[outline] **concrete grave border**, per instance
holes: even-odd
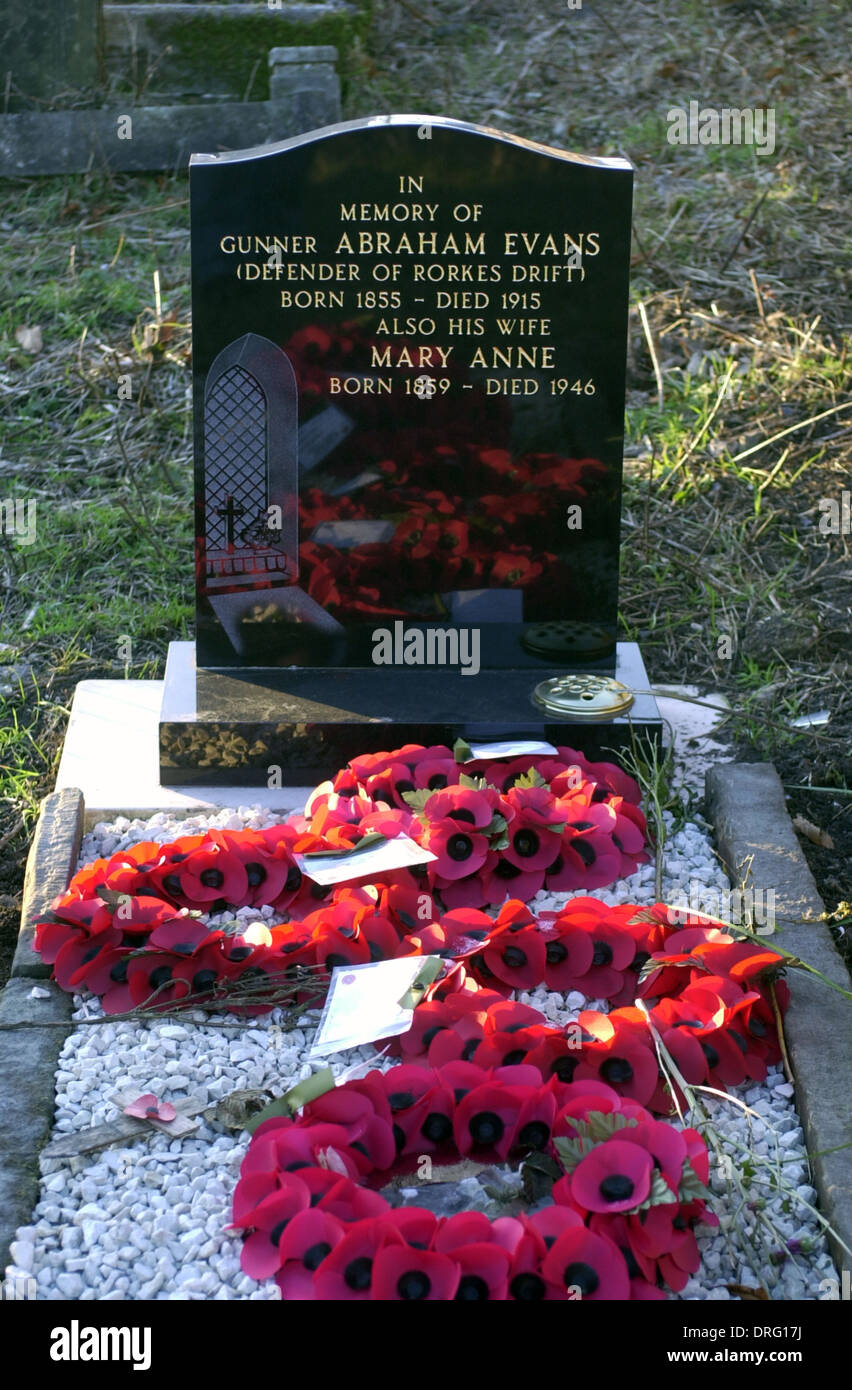
[[[715,829],[717,847],[732,883],[739,884],[751,860],[748,882],[755,890],[775,890],[776,937],[765,938],[770,950],[774,940],[848,991],[852,983],[825,922],[816,920],[825,909],[788,814],[783,787],[772,763],[744,764],[729,763],[712,766],[706,773],[707,814]],[[795,1097],[819,1199],[819,1208],[846,1246],[852,1248],[852,1088],[848,1082],[852,1059],[852,1005],[818,979],[793,968],[787,973],[792,997],[783,1028],[795,1080]],[[837,1268],[849,1270],[852,1258],[833,1237],[828,1237]]]
[[[0,995],[0,1023],[45,1025],[0,1029],[0,1250],[5,1268],[6,1253],[18,1227],[30,1224],[40,1185],[38,1155],[50,1137],[55,1111],[55,1075],[60,1052],[72,1025],[72,997],[47,979],[51,970],[33,951],[34,924],[58,894],[64,890],[76,868],[83,830],[84,808],[82,793],[74,788],[50,794],[43,802],[26,868],[20,932],[9,981]],[[41,995],[31,997],[35,986]]]

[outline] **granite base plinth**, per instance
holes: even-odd
[[[629,743],[635,734],[660,736],[662,722],[637,643],[618,643],[615,676],[637,694],[629,712],[608,722],[590,723],[552,717],[532,703],[534,685],[563,670],[489,670],[470,675],[446,669],[277,669],[213,670],[196,668],[194,642],[170,643],[159,729],[160,778],[164,786],[212,785],[273,786],[303,785],[327,778],[356,754],[382,751],[411,743],[452,745],[457,738],[483,741],[530,737],[570,746],[596,759]]]

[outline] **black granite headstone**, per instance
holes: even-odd
[[[616,627],[632,171],[626,160],[585,158],[449,119],[396,116],[347,123],[247,152],[192,157],[191,185],[196,493],[197,652],[173,651],[162,720],[180,734],[163,738],[164,779],[186,781],[196,762],[186,725],[207,726],[213,763],[220,729],[233,729],[241,703],[257,765],[293,761],[292,779],[322,761],[326,725],[353,727],[352,752],[401,740],[384,725],[430,741],[476,726],[542,730],[529,696],[537,682],[570,668],[617,672]],[[301,757],[286,730],[307,730],[313,753]],[[345,752],[346,739],[333,740],[326,763]]]

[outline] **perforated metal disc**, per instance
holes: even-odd
[[[531,625],[524,634],[522,640],[524,646],[535,655],[551,658],[571,657],[577,659],[595,660],[609,655],[615,647],[615,633],[598,624],[575,621],[550,621]]]
[[[589,673],[569,673],[540,683],[533,691],[533,702],[553,716],[577,722],[604,722],[626,712],[634,703],[634,696],[629,688],[612,677]]]

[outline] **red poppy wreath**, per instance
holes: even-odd
[[[99,994],[106,1012],[226,1002],[239,983],[252,982],[251,1002],[230,1005],[243,1013],[269,1012],[284,984],[295,1002],[335,967],[417,954],[442,957],[442,969],[415,1010],[412,1028],[392,1043],[403,1063],[341,1086],[304,1107],[299,1117],[269,1120],[254,1133],[235,1196],[234,1224],[250,1232],[242,1264],[253,1277],[276,1276],[285,1298],[469,1299],[655,1298],[683,1286],[699,1260],[691,1227],[710,1218],[704,1205],[708,1155],[700,1137],[652,1119],[673,1112],[676,1097],[659,1064],[664,1049],[687,1083],[727,1087],[763,1078],[780,1055],[775,1011],[787,1005],[782,956],[705,918],[686,928],[667,907],[608,906],[590,895],[571,898],[557,911],[534,913],[521,900],[542,888],[597,887],[633,870],[643,857],[644,829],[637,786],[617,768],[560,748],[557,758],[462,764],[447,748],[408,748],[356,759],[313,794],[305,816],[259,831],[209,831],[168,844],[142,843],[82,868],[36,928],[36,946],[62,988]],[[476,1212],[441,1222],[421,1209],[393,1210],[375,1190],[389,1172],[432,1150],[503,1161],[538,1151],[558,1165],[553,1207],[532,1216],[489,1221]],[[301,867],[311,853],[352,855],[361,841],[414,839],[436,858],[365,882],[322,888]],[[542,1014],[510,996],[540,986],[609,1002],[609,1013],[586,1009],[566,1027],[550,1027]],[[270,904],[286,921],[213,927],[200,914]]]

